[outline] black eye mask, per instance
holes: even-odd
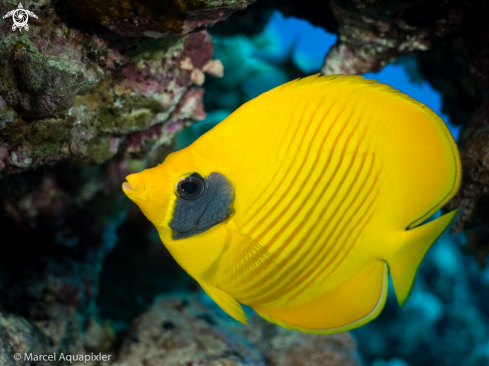
[[[231,183],[227,180],[225,176],[219,173],[212,173],[205,179],[196,174],[192,174],[189,178],[179,183],[179,189],[184,193],[189,193],[179,195],[175,207],[169,226],[172,231],[172,239],[175,240],[187,238],[206,231],[212,227],[228,219],[233,213],[232,204],[234,200],[234,189]]]

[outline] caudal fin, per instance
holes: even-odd
[[[458,210],[455,210],[439,218],[428,223],[406,231],[403,234],[403,243],[400,250],[397,253],[387,260],[397,299],[400,307],[406,302],[412,290],[417,271],[424,257],[432,245],[436,240],[446,229],[454,219]]]

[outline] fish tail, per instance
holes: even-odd
[[[397,299],[400,307],[406,302],[412,291],[417,271],[424,257],[432,245],[451,223],[455,217],[458,209],[446,214],[439,218],[425,224],[403,232],[403,237],[401,247],[392,257],[387,260]]]

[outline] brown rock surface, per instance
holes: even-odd
[[[67,0],[75,14],[86,20],[94,20],[103,24],[119,34],[134,36],[145,36],[157,38],[166,36],[185,35],[192,31],[205,29],[217,22],[225,19],[233,12],[245,8],[256,0],[196,0],[192,1],[170,0],[158,2],[143,0],[131,1],[101,0]]]
[[[355,342],[348,333],[332,335],[312,335],[289,331],[267,322],[255,314],[250,316],[248,325],[237,323],[221,311],[212,311],[195,296],[174,295],[158,298],[149,310],[134,321],[129,334],[124,340],[115,366],[152,365],[211,365],[240,366],[244,365],[295,366],[309,365],[322,366],[359,366]]]
[[[468,20],[467,15],[468,7],[457,1],[446,2],[438,1],[421,2],[413,1],[400,2],[390,1],[356,1],[330,0],[330,6],[334,16],[338,23],[339,41],[328,53],[322,72],[326,74],[342,73],[347,74],[357,74],[372,71],[378,71],[388,63],[402,56],[416,52],[428,50],[449,34],[463,28]]]

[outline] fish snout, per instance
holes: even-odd
[[[126,177],[126,182],[123,183],[122,188],[125,194],[132,200],[136,200],[143,201],[147,199],[146,184],[145,179],[141,173],[135,173],[137,174],[132,174]]]

